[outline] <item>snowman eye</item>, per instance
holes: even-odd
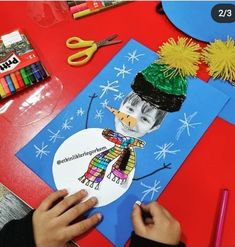
[[[135,110],[131,107],[128,106],[126,107],[129,112],[133,112]]]

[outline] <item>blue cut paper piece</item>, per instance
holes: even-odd
[[[123,95],[127,95],[131,90],[130,85],[136,74],[158,58],[156,53],[134,40],[130,40],[120,51],[77,97],[35,137],[15,155],[22,161],[51,187],[55,190],[59,180],[65,179],[69,184],[75,180],[77,191],[82,183],[78,179],[77,173],[82,169],[82,158],[78,159],[78,155],[83,157],[91,154],[84,152],[58,160],[56,156],[61,148],[65,146],[69,147],[67,151],[84,149],[96,142],[96,137],[92,138],[86,137],[74,145],[66,145],[76,136],[92,131],[96,128],[102,129],[107,128],[114,129],[114,117],[109,111],[101,107],[108,101],[110,106],[118,109]],[[130,187],[117,199],[106,205],[96,208],[92,212],[101,212],[104,216],[102,222],[96,228],[117,247],[122,247],[131,234],[132,228],[130,217],[133,205],[136,200],[147,202],[158,198],[178,169],[227,101],[228,97],[216,89],[198,79],[189,79],[187,97],[179,112],[169,113],[163,121],[159,129],[140,138],[146,142],[144,149],[136,148],[136,168],[132,175],[137,179],[158,170],[154,175],[146,177],[140,180],[130,181]],[[114,183],[105,177],[111,187],[100,189],[107,189],[112,197],[117,192],[112,190],[111,185],[117,190],[126,186]],[[60,177],[56,176],[56,169],[67,169]],[[91,193],[96,193],[94,189],[87,186]],[[74,165],[78,168],[74,173],[71,169]],[[105,90],[103,86],[109,84],[110,88]],[[169,168],[163,168],[164,164],[169,164]],[[86,124],[89,128],[84,131]]]
[[[235,2],[229,1],[223,2],[225,1],[162,1],[163,8],[165,13],[171,22],[179,29],[188,35],[196,39],[207,42],[212,42],[216,39],[227,40],[228,35],[234,39],[235,39],[235,22],[229,23],[221,23],[217,22],[212,18],[211,11],[213,7],[217,4],[234,4]]]
[[[220,117],[229,122],[235,125],[235,110],[234,112],[235,106],[235,87],[233,86],[228,82],[223,80],[215,79],[210,79],[208,82],[209,84],[219,90],[225,94],[230,97],[230,98],[227,103],[223,108],[219,114],[219,118]]]

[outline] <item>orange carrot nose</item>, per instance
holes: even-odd
[[[108,106],[105,107],[112,113],[122,122],[128,126],[132,128],[137,124],[137,119],[128,114],[121,112],[118,110],[112,107]]]

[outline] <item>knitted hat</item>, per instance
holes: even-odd
[[[178,111],[186,97],[187,85],[187,76],[195,76],[198,69],[198,66],[200,55],[197,51],[199,49],[199,45],[187,40],[186,38],[178,38],[177,42],[172,39],[160,46],[159,59],[137,74],[131,86],[133,90],[139,97],[160,109],[165,111],[172,112]]]

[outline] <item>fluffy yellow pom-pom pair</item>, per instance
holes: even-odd
[[[235,43],[233,39],[229,38],[224,42],[220,40],[217,40],[208,44],[204,49],[201,49],[199,45],[186,38],[180,38],[176,41],[172,38],[165,43],[160,47],[158,63],[166,65],[166,74],[171,77],[178,75],[183,77],[188,76],[195,76],[199,68],[200,60],[201,58],[208,66],[209,75],[215,78],[219,78],[230,81],[231,83],[235,82]]]

